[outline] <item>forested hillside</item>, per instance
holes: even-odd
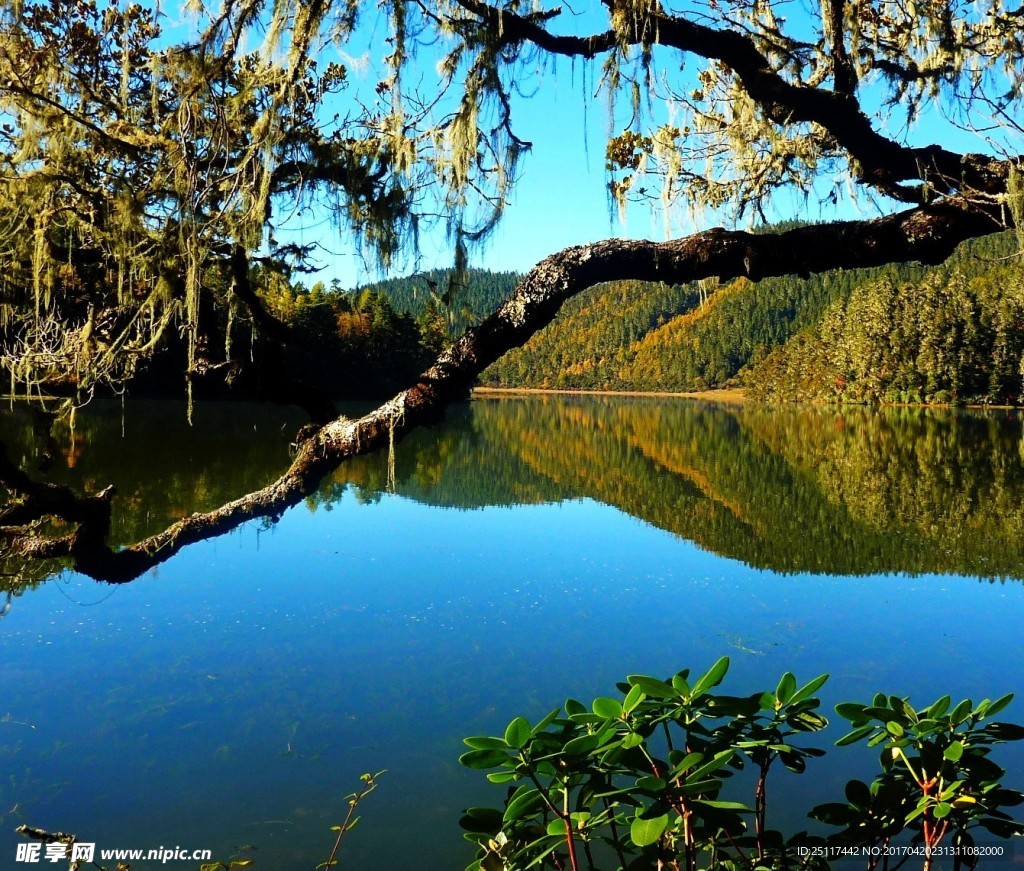
[[[969,248],[972,255],[930,270],[917,281],[897,281],[885,276],[858,286],[849,297],[833,300],[819,320],[742,375],[754,398],[779,401],[955,402],[993,404],[1020,404],[1024,398],[1024,276],[1019,259],[1009,255],[1017,241],[1012,236],[984,245],[979,242]]]
[[[771,400],[940,401],[1020,402],[1024,337],[1024,292],[1016,259],[1017,237],[1010,233],[969,242],[942,265],[929,268],[913,264],[831,272],[802,279],[791,277],[674,286],[622,280],[599,285],[569,301],[551,325],[486,371],[481,381],[492,386],[651,391],[690,391],[741,383],[756,398]],[[321,385],[339,395],[383,396],[420,371],[448,340],[492,312],[514,289],[521,276],[473,269],[457,280],[452,270],[436,270],[379,282],[346,292],[317,285],[311,290],[264,276],[255,281],[271,310],[304,337],[297,360],[314,381],[324,368],[349,373],[344,384]]]
[[[482,269],[466,269],[460,277],[452,269],[418,272],[405,277],[389,279],[372,283],[358,289],[355,293],[367,290],[386,295],[394,309],[417,318],[438,314],[444,318],[451,336],[457,335],[494,311],[514,290],[523,276],[510,272],[494,272]]]
[[[934,352],[948,370],[950,353],[979,360],[996,352],[1003,380],[994,388],[1001,396],[1014,387],[1007,374],[1020,368],[1020,354],[1011,338],[1016,310],[1006,294],[1017,239],[1010,233],[968,243],[943,265],[929,269],[912,263],[875,269],[835,271],[802,279],[791,277],[767,279],[755,284],[741,279],[716,287],[710,284],[675,287],[619,281],[598,286],[570,301],[551,325],[485,372],[482,381],[490,386],[555,388],[687,391],[722,386],[748,367],[743,381],[759,385],[760,395],[789,399],[810,348],[816,347],[818,327],[828,312],[832,329],[841,322],[856,330],[874,322],[859,309],[877,304],[863,298],[867,287],[891,288],[890,296],[902,296],[906,315],[919,310],[936,332],[959,322],[954,311],[967,309],[947,283],[973,287],[978,326],[963,325],[958,343]],[[890,320],[881,320],[869,338],[847,340],[860,343],[861,378],[874,367],[891,365],[881,350],[873,355],[862,346],[885,343]],[[944,376],[953,392],[987,393],[990,372],[984,365],[974,376]],[[793,339],[802,356],[784,357],[772,353]],[[816,368],[814,398],[821,398],[825,367]],[[868,398],[879,393],[875,387],[865,387],[850,395]],[[813,393],[804,385],[799,395],[810,399]],[[989,336],[1003,336],[996,350]],[[921,391],[930,385],[926,367]],[[913,289],[929,286],[934,290],[917,294]],[[758,366],[772,354],[772,365]],[[878,371],[877,377],[887,382],[888,374]],[[847,315],[847,300],[854,306]]]

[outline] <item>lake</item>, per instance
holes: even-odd
[[[102,848],[210,848],[217,859],[249,854],[258,870],[307,871],[326,858],[361,772],[386,770],[340,854],[342,869],[461,869],[472,856],[457,824],[466,805],[500,805],[505,793],[457,763],[463,735],[499,734],[516,714],[536,721],[570,696],[589,701],[632,672],[666,676],[686,666],[701,671],[723,654],[733,661],[724,689],[743,694],[773,687],[786,669],[803,681],[828,671],[822,710],[884,690],[926,705],[940,695],[994,697],[1020,687],[1024,575],[1024,425],[1012,412],[731,407],[663,398],[538,397],[480,399],[452,407],[443,425],[411,434],[394,452],[347,463],[312,498],[283,516],[189,548],[130,585],[110,586],[47,566],[5,566],[0,643],[0,867],[14,867],[17,824],[70,831]],[[23,408],[2,415],[0,433],[11,455],[45,479],[94,490],[117,485],[112,538],[124,544],[270,481],[286,467],[297,416],[252,405],[199,405],[190,428],[182,404],[153,402],[97,403],[52,429]],[[802,777],[782,775],[770,787],[773,822],[797,826],[811,804],[840,799],[847,778],[872,778],[877,762],[871,750],[833,750]],[[1024,785],[1024,754],[1002,752],[1010,785]],[[843,732],[839,722],[814,741],[824,748]],[[197,861],[132,866],[196,869]],[[1024,720],[1020,701],[1006,719]]]

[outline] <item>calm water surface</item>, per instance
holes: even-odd
[[[721,408],[677,401],[534,398],[478,401],[454,408],[444,426],[415,434],[397,447],[392,480],[386,457],[365,458],[344,468],[311,499],[273,524],[257,523],[184,552],[134,584],[112,587],[70,574],[46,579],[47,567],[34,568],[38,583],[14,594],[0,630],[0,868],[13,867],[19,823],[75,832],[102,847],[209,847],[222,859],[249,845],[258,869],[307,870],[325,859],[360,773],[388,769],[341,854],[343,868],[458,869],[471,857],[456,823],[464,806],[501,803],[503,791],[456,764],[463,735],[499,732],[518,713],[537,720],[566,698],[609,694],[627,672],[665,675],[730,654],[734,665],[724,688],[746,693],[773,685],[787,668],[804,681],[824,671],[833,675],[822,694],[828,705],[886,690],[925,704],[943,693],[977,698],[1020,689],[1024,561],[1024,432],[1018,415]],[[180,513],[207,508],[269,481],[286,466],[295,419],[250,406],[202,406],[191,430],[179,405],[138,403],[124,409],[97,405],[47,439],[27,412],[7,413],[0,426],[12,456],[47,468],[46,478],[92,489],[118,484],[114,536],[123,543],[159,529]],[[799,822],[798,808],[839,797],[849,776],[871,777],[872,756],[839,750],[802,778],[780,778],[775,786],[777,822]],[[1024,758],[1003,754],[1015,786],[1024,783]]]

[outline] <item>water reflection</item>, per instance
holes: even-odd
[[[400,494],[433,505],[466,508],[588,498],[606,503],[723,556],[777,572],[813,572],[837,574],[952,573],[994,578],[1024,576],[1024,433],[1019,413],[908,409],[850,409],[735,407],[665,400],[531,397],[477,401],[454,411],[444,429],[416,433],[400,446],[395,459],[395,487]],[[339,470],[325,500],[349,483],[358,484],[365,498],[388,488],[387,457],[363,457]]]
[[[1021,422],[1008,415],[719,408],[664,400],[532,399],[473,402],[453,409],[446,425],[416,433],[396,448],[393,483],[386,455],[349,463],[306,504],[280,519],[188,548],[137,583],[110,588],[70,574],[22,594],[0,625],[0,864],[14,852],[13,826],[21,822],[77,832],[105,846],[196,846],[226,857],[240,845],[254,845],[257,870],[306,871],[325,859],[348,794],[363,771],[389,769],[341,859],[347,869],[455,869],[470,858],[456,825],[463,807],[502,800],[482,778],[457,767],[461,735],[498,733],[518,713],[538,719],[565,698],[604,695],[627,673],[667,674],[732,655],[731,690],[772,687],[785,669],[804,679],[830,671],[824,703],[895,691],[926,703],[941,695],[999,695],[1020,685],[1019,631],[1024,585],[975,584],[945,577],[824,577],[822,572],[938,572],[1020,577]],[[191,429],[180,406],[153,405],[87,409],[71,430],[56,430],[46,478],[90,489],[119,485],[113,525],[118,542],[153,532],[179,512],[208,508],[272,479],[287,465],[290,428],[259,407],[201,407]],[[819,766],[799,784],[794,808],[835,799],[866,760]],[[36,470],[48,448],[23,414],[4,421],[13,454]],[[1024,762],[1018,759],[1010,781],[1020,785]],[[774,795],[785,809],[787,780]],[[42,579],[53,568],[23,567]]]
[[[398,446],[393,459],[382,453],[344,464],[308,503],[311,508],[331,506],[350,487],[366,502],[390,490],[428,505],[459,509],[549,503],[585,498],[608,504],[720,555],[774,571],[842,574],[947,573],[993,578],[1024,577],[1024,433],[1020,414],[1002,411],[737,407],[639,398],[529,397],[478,400],[451,408],[444,426],[416,431]],[[114,545],[135,542],[191,512],[207,510],[268,483],[288,465],[288,443],[300,420],[282,411],[243,404],[201,404],[192,427],[177,403],[141,402],[127,406],[96,403],[74,422],[41,427],[39,415],[22,409],[0,417],[0,435],[14,459],[38,477],[92,493],[111,483],[117,487],[111,535]],[[31,585],[61,567],[53,562],[5,572]]]

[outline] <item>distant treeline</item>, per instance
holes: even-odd
[[[292,366],[306,381],[339,398],[379,398],[407,386],[434,358],[447,339],[447,330],[443,316],[434,309],[423,310],[418,318],[397,310],[386,294],[369,288],[348,292],[327,288],[320,282],[309,288],[276,276],[263,276],[259,282],[260,294],[268,308],[291,329],[293,337],[289,359]]]
[[[759,281],[704,282],[679,286],[623,281],[600,284],[566,303],[554,321],[519,349],[513,350],[484,373],[482,382],[491,386],[646,391],[687,391],[741,384],[755,397],[768,400],[1021,403],[1024,348],[1024,281],[1016,254],[1019,242],[1011,232],[968,242],[937,268],[906,264]],[[342,396],[377,396],[401,388],[423,369],[446,342],[493,311],[517,286],[519,275],[471,269],[458,276],[452,270],[435,270],[380,282],[350,291],[271,282],[264,293],[273,310],[301,333],[301,364],[315,381],[318,372],[345,373],[330,389]]]
[[[511,292],[520,279],[518,275],[469,269],[460,275],[451,270],[423,272],[346,291],[336,284],[330,288],[319,281],[310,288],[277,274],[255,271],[252,279],[267,307],[291,328],[293,336],[290,363],[303,379],[339,398],[380,398],[408,386],[432,361],[449,340],[493,311]]]
[[[460,274],[450,269],[418,272],[406,277],[389,279],[369,284],[359,290],[370,290],[384,294],[395,309],[418,318],[426,312],[440,315],[445,322],[449,335],[456,336],[494,311],[514,290],[523,276],[510,272],[496,272],[480,269],[467,269]]]

